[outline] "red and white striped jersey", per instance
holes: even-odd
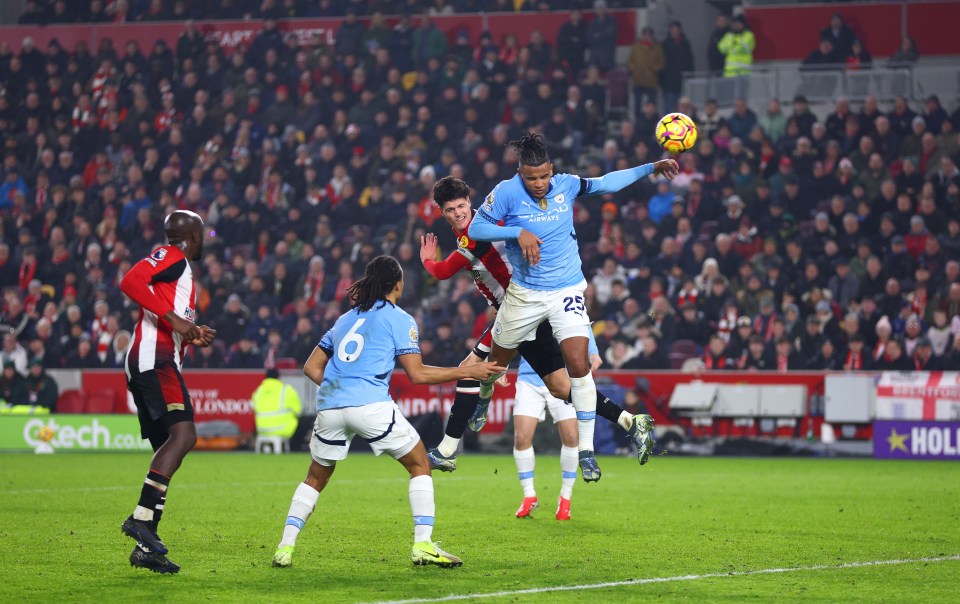
[[[184,319],[195,321],[196,299],[192,270],[189,262],[179,248],[170,245],[157,248],[151,254],[134,265],[121,281],[121,290],[141,307],[140,317],[126,356],[126,370],[129,378],[132,370],[139,372],[149,371],[159,366],[173,364],[180,369],[186,344],[163,317],[170,309]]]
[[[428,260],[424,263],[426,270],[434,277],[443,280],[448,279],[462,269],[470,270],[478,291],[485,297],[490,305],[499,308],[511,279],[512,267],[506,255],[504,243],[471,240],[466,232],[459,232],[454,229],[458,244],[457,250],[449,255],[445,260],[439,262]]]

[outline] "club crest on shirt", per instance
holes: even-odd
[[[411,327],[409,333],[410,338],[411,342],[417,342],[419,337],[419,334],[417,329],[413,327]]]
[[[565,197],[563,193],[558,193],[553,199],[555,203],[560,204],[565,200]]]
[[[467,235],[462,235],[458,240],[458,247],[463,249],[467,249],[469,245],[470,241]]]

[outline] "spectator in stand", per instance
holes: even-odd
[[[835,12],[831,16],[829,25],[820,30],[820,39],[829,41],[835,52],[841,57],[846,57],[851,54],[851,51],[856,41],[856,37],[853,31],[844,21],[843,16],[839,13]]]
[[[36,358],[30,361],[29,374],[26,379],[27,397],[26,404],[33,405],[45,408],[55,412],[59,394],[59,388],[56,381],[46,373],[42,360]]]
[[[744,17],[738,16],[733,19],[732,29],[723,36],[717,45],[718,50],[724,57],[724,64],[723,73],[724,77],[734,77],[742,75],[749,75],[752,69],[753,55],[756,44],[753,32],[748,28]]]
[[[707,42],[707,61],[709,71],[713,73],[722,73],[725,63],[725,54],[719,50],[719,43],[730,30],[730,20],[728,16],[721,13],[715,19],[715,27],[711,32]]]
[[[820,40],[817,48],[809,53],[802,63],[802,68],[807,69],[829,69],[836,68],[839,64],[844,62],[846,57],[845,53],[838,52],[830,38],[822,37]]]
[[[587,49],[587,27],[582,18],[582,12],[578,10],[571,10],[569,20],[560,27],[556,44],[558,62],[566,65],[569,73],[578,74],[583,67],[585,54]]]
[[[655,38],[654,30],[650,27],[644,27],[640,39],[635,42],[631,49],[627,64],[631,73],[635,107],[638,111],[637,118],[641,118],[639,111],[645,101],[650,101],[656,104],[658,100],[659,80],[660,74],[664,68],[665,60],[662,46]]]
[[[4,361],[2,368],[2,374],[0,374],[0,399],[4,404],[11,405],[21,405],[28,404],[29,394],[26,380],[16,369],[15,364],[11,361]]]
[[[660,82],[663,92],[663,112],[675,112],[682,89],[683,73],[694,71],[694,59],[691,45],[685,34],[679,21],[674,21],[669,24],[668,33],[661,44],[664,55],[664,68],[660,73]]]
[[[909,67],[916,63],[919,58],[919,53],[915,42],[911,36],[905,36],[902,41],[898,49],[890,58],[888,64],[891,67]]]
[[[847,70],[852,70],[869,69],[872,64],[872,57],[864,47],[860,39],[855,38],[852,43],[850,51],[846,58],[845,62]]]
[[[914,366],[904,354],[901,341],[893,337],[887,341],[882,354],[876,361],[873,368],[878,371],[909,371],[914,370]]]
[[[608,13],[606,0],[596,0],[593,4],[595,14],[594,18],[587,26],[587,34],[588,62],[594,66],[602,72],[606,72],[615,66],[615,58],[617,38],[617,23],[613,16]]]

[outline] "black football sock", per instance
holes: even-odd
[[[170,478],[152,469],[148,473],[141,490],[140,498],[134,512],[133,517],[138,520],[148,522],[154,525],[159,520],[159,516],[162,512],[165,494],[170,482]],[[158,505],[160,512],[158,515]]]
[[[446,435],[452,438],[461,439],[467,427],[468,422],[478,405],[479,397],[480,382],[476,380],[459,380],[457,384],[457,389],[450,415],[445,431]]]

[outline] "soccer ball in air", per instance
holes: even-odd
[[[697,129],[693,120],[685,114],[679,113],[670,113],[661,118],[656,127],[655,134],[657,141],[663,149],[671,153],[680,153],[693,147],[697,138]]]

